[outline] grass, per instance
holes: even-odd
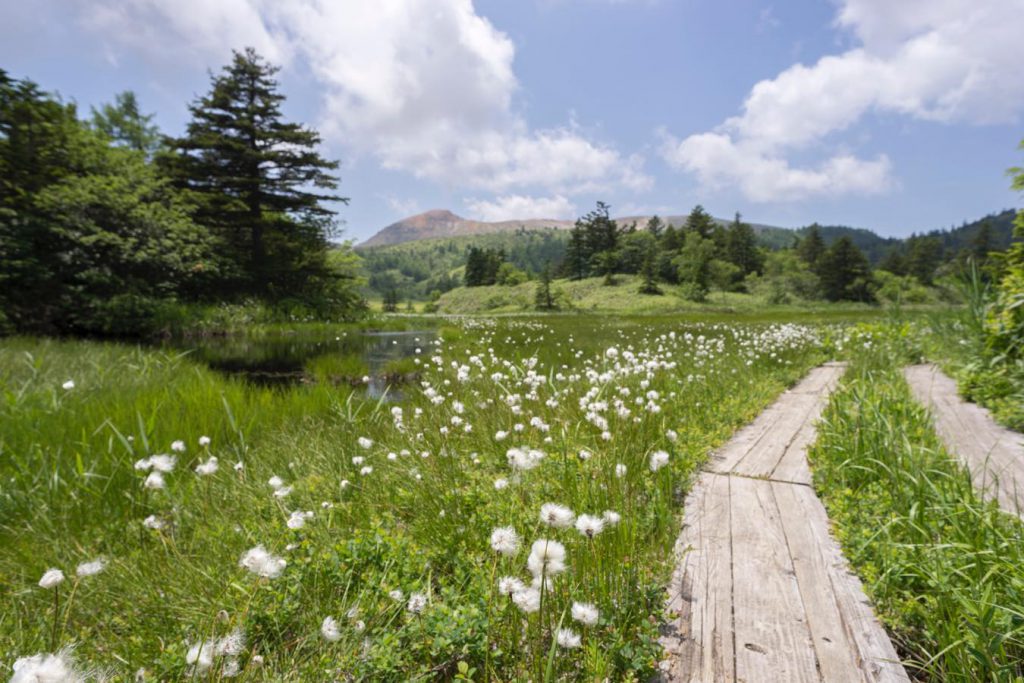
[[[846,552],[912,672],[926,679],[944,681],[1019,680],[1024,673],[1024,528],[1019,520],[1000,512],[994,503],[983,502],[973,488],[968,473],[943,450],[933,430],[928,413],[913,400],[899,372],[900,360],[918,360],[919,353],[908,327],[853,338],[853,363],[824,417],[819,441],[810,454],[816,482]]]
[[[270,391],[216,375],[184,356],[114,344],[16,339],[0,342],[0,546],[0,668],[23,656],[74,644],[77,660],[126,676],[142,668],[152,680],[219,679],[230,657],[215,658],[210,668],[190,666],[189,649],[204,663],[201,647],[238,629],[247,641],[237,658],[244,680],[429,680],[462,677],[477,680],[644,680],[655,671],[662,653],[657,641],[671,546],[689,477],[708,453],[825,355],[821,336],[801,327],[688,323],[659,318],[552,317],[540,319],[456,320],[439,329],[441,343],[416,356],[424,387],[407,390],[400,406],[370,400],[328,383]],[[526,558],[539,538],[564,545],[567,569],[542,586],[536,611],[524,612],[496,589],[499,576],[530,580]],[[541,524],[539,510],[551,501],[581,514],[619,513],[622,521],[592,538]],[[136,461],[168,450],[177,439],[185,444],[163,490],[146,489]],[[259,544],[288,562],[280,577],[259,579],[238,565],[241,554]],[[72,578],[76,564],[101,556],[109,562],[102,573],[45,590],[36,585],[46,568],[58,567]],[[494,554],[488,541],[495,527],[514,527],[524,546],[514,557]],[[521,445],[547,454],[533,470],[513,471],[505,451]],[[594,603],[601,617],[590,627],[572,621],[573,602]],[[562,649],[554,636],[559,628],[572,628],[583,638],[580,648]],[[321,622],[330,615],[340,624],[336,641],[320,636]],[[212,455],[220,459],[217,473],[201,477],[192,470]],[[655,472],[647,464],[656,449],[669,453],[668,465]],[[275,475],[293,490],[278,498],[267,482]],[[422,612],[407,609],[413,594],[424,597]],[[156,531],[142,524],[150,515],[165,525]],[[287,523],[307,511],[301,529]]]
[[[634,315],[659,315],[680,314],[694,316],[720,315],[724,317],[743,316],[768,316],[774,319],[789,319],[803,315],[818,321],[836,317],[859,318],[885,315],[884,309],[878,306],[856,303],[830,303],[815,301],[768,305],[763,298],[747,293],[712,291],[705,302],[693,302],[683,297],[679,287],[662,284],[663,295],[639,295],[640,279],[632,275],[617,275],[615,286],[605,286],[602,278],[589,278],[577,281],[557,280],[552,284],[558,295],[559,305],[563,312],[598,313],[614,313]],[[535,312],[536,281],[514,286],[459,287],[443,294],[437,303],[441,314],[489,314]],[[914,311],[935,311],[935,306],[919,305],[908,309]]]

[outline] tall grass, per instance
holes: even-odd
[[[213,374],[181,355],[109,344],[16,340],[0,343],[0,456],[0,668],[20,657],[61,645],[76,644],[76,658],[127,675],[142,667],[150,679],[218,678],[225,669],[189,666],[188,649],[240,628],[248,640],[239,664],[246,680],[438,680],[471,675],[477,680],[643,679],[655,671],[661,652],[657,639],[672,541],[689,477],[708,452],[823,357],[818,336],[802,328],[679,324],[672,320],[551,319],[459,322],[415,358],[424,385],[409,390],[399,406],[371,400],[329,383],[278,390],[261,389]],[[537,538],[564,544],[568,568],[543,587],[540,610],[526,613],[497,591],[497,578],[512,575],[529,584],[525,558]],[[548,501],[566,505],[579,515],[616,511],[622,520],[593,538],[542,524],[538,510]],[[48,566],[72,573],[76,563],[99,556],[109,559],[106,571],[76,583],[73,604],[35,585]],[[186,444],[164,490],[146,490],[136,461],[168,450],[179,438]],[[240,554],[259,543],[288,561],[281,577],[258,580],[238,566]],[[525,546],[516,556],[497,556],[488,545],[493,528],[514,526]],[[505,453],[513,445],[539,449],[546,454],[535,470],[513,472]],[[601,613],[597,624],[585,627],[571,620],[573,602],[593,602]],[[574,628],[583,638],[579,648],[559,647],[557,629]],[[320,637],[321,622],[330,615],[340,623],[336,641]],[[669,466],[651,472],[649,457],[658,448],[670,453]],[[213,454],[220,469],[209,477],[192,472]],[[275,475],[293,490],[277,498],[268,482]],[[407,601],[413,593],[425,595],[425,609],[410,612]],[[288,528],[294,512],[312,512],[302,528]],[[142,524],[150,515],[165,525],[157,531]]]
[[[825,413],[818,443],[811,452],[816,486],[824,500],[844,548],[911,669],[924,678],[947,681],[1017,680],[1024,675],[1024,525],[979,498],[966,471],[941,448],[925,410],[914,401],[899,372],[899,361],[916,359],[906,346],[881,342],[858,349],[842,386]]]

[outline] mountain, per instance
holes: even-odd
[[[426,239],[477,235],[513,231],[521,227],[532,229],[550,228],[567,229],[573,227],[573,221],[548,219],[532,219],[491,222],[478,221],[463,218],[445,209],[435,209],[403,219],[384,228],[358,246],[360,248],[385,246]]]

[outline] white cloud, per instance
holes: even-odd
[[[185,53],[223,60],[227,48],[251,45],[273,61],[307,66],[323,90],[320,127],[327,139],[376,158],[384,168],[403,171],[450,186],[503,192],[534,187],[565,193],[617,186],[645,189],[653,181],[642,171],[642,158],[625,157],[612,147],[592,141],[574,125],[533,131],[513,107],[519,85],[512,67],[516,49],[510,38],[477,13],[471,0],[221,0],[100,0],[89,5],[86,22],[112,40],[137,50],[164,51],[168,60]]]
[[[712,132],[692,135],[681,141],[667,136],[662,152],[668,163],[693,173],[708,187],[738,184],[748,198],[758,201],[789,200],[815,195],[868,194],[884,191],[894,185],[889,158],[860,159],[845,152],[834,152],[812,168],[795,168],[786,158],[790,152],[821,146],[829,135],[849,128],[871,112],[890,112],[918,119],[949,123],[983,124],[1015,121],[1024,109],[1024,80],[1017,75],[1024,60],[1024,43],[1019,36],[1024,0],[900,0],[845,0],[839,9],[836,25],[851,31],[860,45],[841,54],[825,56],[812,66],[794,65],[773,78],[756,83],[744,103],[741,115],[729,118]]]
[[[468,199],[464,201],[469,216],[475,219],[485,221],[498,221],[535,218],[548,219],[570,219],[576,215],[575,205],[562,194],[549,197],[538,197],[519,195],[506,195],[497,197],[494,201]]]

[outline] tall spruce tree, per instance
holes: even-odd
[[[552,310],[556,307],[554,295],[552,291],[552,278],[550,262],[547,262],[541,271],[536,288],[535,295],[535,307],[542,310]]]
[[[589,253],[587,248],[585,228],[582,219],[578,219],[570,232],[563,269],[570,279],[577,280],[585,278],[589,271]]]
[[[161,135],[157,126],[153,124],[154,114],[142,114],[136,96],[133,91],[125,91],[116,95],[114,103],[103,104],[99,109],[92,108],[91,121],[93,128],[116,144],[134,149],[151,157],[159,148],[161,141]]]
[[[192,117],[184,137],[169,141],[174,153],[163,158],[173,176],[198,204],[196,220],[213,232],[223,244],[224,253],[235,265],[234,289],[240,294],[276,298],[303,296],[332,277],[326,258],[335,213],[323,202],[349,200],[327,192],[337,188],[337,178],[329,173],[338,167],[338,162],[324,159],[316,150],[321,140],[317,131],[284,120],[280,107],[284,98],[273,75],[279,70],[265,61],[251,48],[235,53],[232,62],[218,75],[211,75],[211,90],[190,106]]]
[[[799,256],[812,270],[816,272],[820,260],[826,251],[826,247],[818,223],[814,223],[808,227],[804,236],[799,242],[796,248]]]
[[[819,261],[818,269],[825,297],[832,301],[847,300],[869,302],[874,300],[874,284],[869,261],[848,236],[843,236],[834,243]]]
[[[687,231],[695,232],[701,237],[706,239],[712,237],[716,223],[714,219],[708,214],[702,206],[698,204],[694,208],[690,213],[687,219],[685,227]]]
[[[754,273],[760,273],[764,266],[764,257],[757,247],[756,236],[752,227],[741,220],[741,215],[737,213],[734,220],[729,226],[726,237],[726,256],[728,260],[739,268],[739,276],[742,278]]]

